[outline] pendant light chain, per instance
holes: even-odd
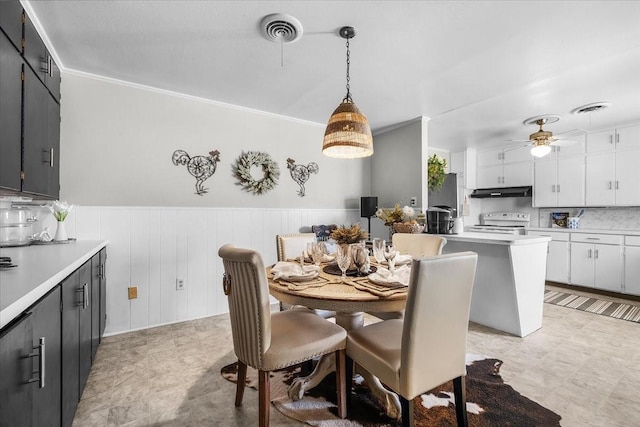
[[[347,64],[346,71],[346,85],[347,93],[344,99],[344,100],[349,102],[353,102],[351,97],[350,90],[350,56],[349,41],[349,37],[347,37],[346,40],[346,66]]]

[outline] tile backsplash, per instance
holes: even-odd
[[[586,207],[583,214],[580,219],[580,229],[587,229],[616,230],[629,230],[640,231],[640,207],[604,207],[600,208],[590,207]],[[550,227],[550,217],[552,212],[569,212],[570,216],[577,215],[582,208],[542,208],[538,210],[538,222],[540,227]],[[533,226],[533,216],[532,221]]]

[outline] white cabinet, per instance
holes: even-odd
[[[533,161],[528,146],[514,149],[498,149],[483,151],[477,153],[477,188],[483,188],[521,186],[530,186],[533,182]]]
[[[571,233],[570,258],[570,279],[572,284],[618,292],[622,292],[623,246],[622,248],[623,236],[585,233]]]
[[[626,151],[602,152],[587,155],[586,162],[586,206],[611,206],[640,205],[640,167],[640,149]]]
[[[551,207],[582,206],[585,204],[585,159],[583,155],[575,155],[571,157],[551,157],[547,159],[536,160],[534,163],[534,172],[533,205],[537,207],[543,207],[547,206]]]
[[[570,269],[570,248],[569,240],[570,234],[567,232],[552,232],[528,231],[527,235],[552,237],[548,246],[546,280],[561,283],[570,283],[569,277]]]
[[[616,129],[606,130],[587,134],[587,153],[594,153],[640,148],[640,125],[634,125]]]
[[[640,295],[640,236],[625,236],[624,272],[624,292],[628,294]]]
[[[469,189],[476,189],[476,169],[477,163],[476,159],[477,157],[475,148],[468,148],[464,151],[458,152],[452,152],[450,156],[450,172],[457,174],[458,186]],[[463,194],[463,192],[459,190],[459,194]]]

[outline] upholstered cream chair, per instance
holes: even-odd
[[[300,307],[285,311],[271,313],[267,278],[262,258],[256,251],[238,248],[228,244],[219,248],[218,255],[223,259],[224,271],[223,286],[228,299],[234,350],[238,358],[238,369],[235,405],[240,406],[242,402],[246,376],[247,366],[257,369],[259,382],[259,426],[268,426],[270,402],[269,372],[297,364],[328,353],[335,353],[338,412],[343,419],[346,414],[345,381],[345,347],[346,333],[343,328],[318,316],[308,309]]]
[[[396,247],[399,254],[408,255],[415,259],[419,259],[431,256],[440,255],[444,246],[447,242],[444,237],[426,234],[400,233],[395,233],[392,237],[392,242]],[[398,311],[394,312],[371,312],[370,314],[383,320],[396,319],[402,319],[404,315],[404,311]]]
[[[453,380],[457,421],[459,426],[467,426],[465,387],[466,366],[465,361],[470,304],[477,262],[477,254],[473,252],[460,252],[421,259],[413,261],[404,320],[394,319],[376,323],[349,331],[347,339],[347,377],[351,374],[352,360],[378,378],[400,396],[403,426],[413,426],[413,398],[448,381]]]
[[[317,241],[317,237],[315,233],[299,233],[295,234],[276,235],[277,256],[277,260],[280,261],[292,260],[300,257],[304,250],[306,253],[306,247],[308,243]],[[314,312],[324,318],[331,318],[336,316],[335,311],[315,309]],[[280,309],[283,310],[290,309],[291,305],[280,302]]]
[[[395,233],[392,237],[392,242],[400,254],[409,255],[416,259],[424,258],[429,256],[440,255],[444,246],[447,242],[444,237],[420,233]]]

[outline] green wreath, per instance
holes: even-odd
[[[277,184],[279,178],[280,172],[277,162],[273,161],[271,157],[268,153],[250,151],[241,155],[237,160],[234,167],[236,176],[244,190],[257,194],[263,194],[273,189]],[[251,170],[252,166],[261,166],[264,174],[263,178],[256,180],[251,174]]]

